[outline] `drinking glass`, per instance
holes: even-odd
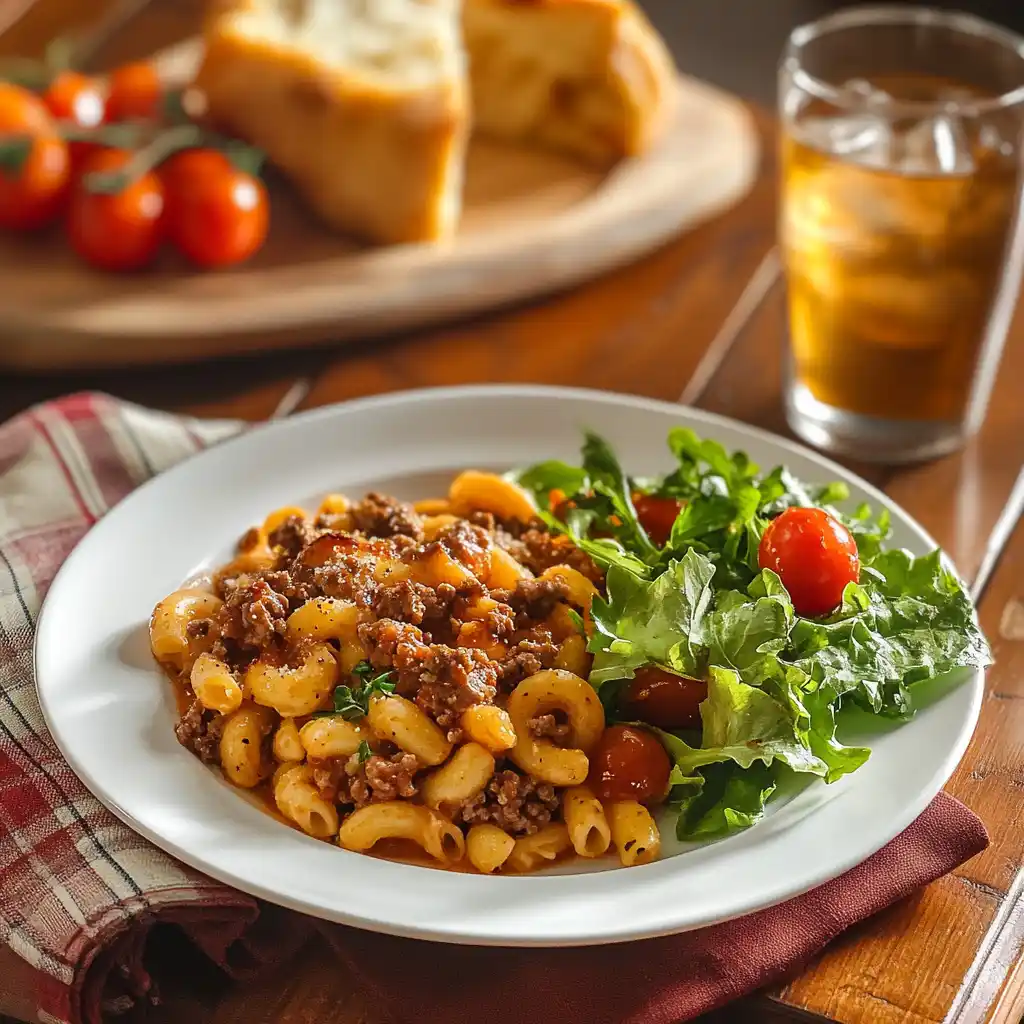
[[[780,243],[787,286],[790,342],[786,391],[787,419],[797,435],[817,447],[874,461],[901,462],[936,456],[956,449],[981,425],[1016,301],[1024,258],[1024,234],[1021,230],[1022,130],[1024,123],[1024,38],[966,14],[892,6],[851,8],[794,31],[780,67],[781,169]]]

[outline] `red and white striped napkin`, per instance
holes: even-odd
[[[493,1024],[528,1024],[541,1019],[567,1024],[675,1024],[767,984],[799,967],[841,931],[951,870],[988,845],[982,822],[956,801],[941,794],[920,819],[866,863],[810,893],[747,918],[689,934],[599,949],[540,951],[445,947],[326,926],[264,904],[204,877],[152,846],[108,813],[67,767],[44,725],[32,678],[32,632],[42,601],[59,565],[94,522],[142,481],[244,427],[239,423],[202,421],[145,410],[100,394],[80,394],[34,408],[0,427],[0,940],[34,969],[38,1018],[44,1024],[93,1024],[156,996],[143,956],[154,925],[178,925],[192,943],[233,977],[252,975],[262,966],[291,956],[316,927],[321,929],[384,1016],[398,1024],[438,1024],[486,1018]]]

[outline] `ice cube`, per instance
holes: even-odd
[[[823,152],[839,156],[872,166],[884,166],[889,154],[890,134],[888,125],[882,120],[867,114],[850,116],[823,118],[806,118],[799,126],[800,141]]]
[[[849,79],[839,89],[841,101],[852,102],[874,106],[885,104],[891,100],[890,94],[864,79]]]
[[[968,175],[976,171],[970,138],[960,118],[950,114],[940,114],[922,121],[897,137],[898,157],[896,167],[906,173],[916,175]]]

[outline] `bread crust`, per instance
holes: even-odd
[[[666,46],[640,9],[630,0],[464,0],[463,27],[469,59],[476,128],[486,134],[561,150],[603,167],[647,150],[658,136],[672,108],[676,90],[676,69]]]
[[[292,181],[309,206],[331,227],[368,242],[386,244],[445,240],[454,234],[458,220],[469,118],[466,84],[456,77],[427,87],[391,89],[356,73],[336,71],[310,55],[235,31],[230,15],[244,4],[223,4],[206,20],[205,55],[194,84],[205,95],[210,117],[219,126],[264,150],[272,162]]]

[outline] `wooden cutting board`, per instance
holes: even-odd
[[[136,275],[103,274],[79,263],[58,231],[33,238],[0,236],[0,366],[29,372],[91,366],[177,362],[318,343],[333,343],[419,327],[563,289],[633,260],[738,199],[750,186],[758,164],[758,140],[742,102],[685,76],[679,81],[677,106],[669,128],[654,150],[602,174],[550,153],[475,138],[469,152],[463,223],[456,241],[446,246],[359,247],[325,230],[305,211],[284,183],[272,182],[271,233],[266,246],[250,264],[225,272],[194,272],[170,252],[155,269]],[[157,58],[168,80],[187,80],[200,51],[192,41]]]

